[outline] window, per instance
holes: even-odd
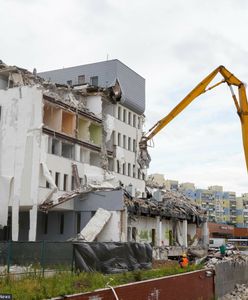
[[[1,121],[1,115],[2,109],[0,105],[0,107],[0,123]]]
[[[117,116],[120,121],[121,119],[121,107],[119,105],[118,110],[118,116]]]
[[[128,115],[128,124],[131,125],[131,112],[129,112]]]
[[[60,141],[56,139],[52,139],[52,146],[51,153],[56,155],[60,155]]]
[[[60,217],[60,234],[63,234],[64,232],[64,214],[61,214]]]
[[[65,191],[69,190],[68,189],[68,175],[66,174],[64,174],[63,189]]]
[[[131,165],[132,164],[128,163],[128,176],[131,176]]]
[[[141,129],[141,119],[142,118],[138,117],[138,129]]]
[[[131,138],[129,136],[128,141],[128,150],[131,150]]]
[[[131,235],[132,229],[133,228],[129,227],[127,229],[127,241],[132,241],[132,236]]]
[[[85,75],[79,75],[78,78],[78,84],[84,84],[85,82]]]
[[[118,159],[117,162],[117,173],[118,173],[122,172],[120,170],[120,163]]]
[[[81,229],[81,213],[80,212],[76,214],[76,232],[79,233],[80,233]]]
[[[123,113],[123,122],[126,122],[126,110],[124,108]]]
[[[133,152],[136,152],[136,140],[134,138],[133,143]]]
[[[62,153],[61,155],[66,158],[73,159],[74,159],[75,152],[74,151],[74,145],[67,143],[62,142]]]
[[[151,234],[152,232],[152,246],[155,246],[156,244],[156,230],[154,229],[153,228]]]
[[[136,115],[133,115],[133,127],[136,127]]]
[[[98,86],[98,76],[94,76],[90,77],[90,84],[94,86]]]
[[[126,175],[126,163],[124,163],[123,166],[123,175]]]
[[[132,241],[136,241],[137,232],[137,228],[136,227],[132,227]]]
[[[126,148],[126,135],[123,135],[123,148]]]
[[[136,178],[136,172],[135,165],[133,165],[133,178]]]
[[[55,173],[55,183],[58,188],[59,190],[60,188],[60,173],[56,172]]]
[[[72,80],[68,80],[67,83],[67,84],[71,86],[72,84]]]
[[[47,234],[48,230],[48,213],[46,213],[42,216],[44,216],[44,232],[42,233]]]
[[[121,135],[122,134],[118,133],[118,146],[121,146]]]

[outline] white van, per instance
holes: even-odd
[[[224,238],[210,238],[209,241],[209,248],[219,248],[221,245],[226,244],[226,239]]]

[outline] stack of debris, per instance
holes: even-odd
[[[151,197],[151,198],[142,199],[129,197],[131,196],[125,193],[125,205],[127,206],[129,214],[137,215],[160,216],[166,218],[175,218],[183,220],[188,220],[198,224],[198,225],[206,220],[206,211],[189,199],[182,194],[164,190],[162,190],[162,201],[158,201]]]
[[[93,95],[101,93],[104,95],[109,97],[114,103],[120,99],[121,95],[121,91],[118,79],[113,87],[105,88],[94,86],[88,83],[72,86],[67,84],[63,84],[53,83],[42,78],[37,75],[37,71],[34,67],[33,73],[25,69],[15,66],[9,66],[0,60],[0,75],[1,79],[6,81],[6,89],[21,86],[27,86],[38,85],[43,88],[43,94],[45,99],[49,99],[49,101],[62,102],[66,105],[68,105],[72,108],[81,110],[95,117],[95,114],[90,111],[86,107],[84,99],[86,96]]]
[[[235,250],[229,250],[226,255],[227,256],[222,257],[219,252],[220,251],[215,251],[217,252],[213,254],[209,254],[206,258],[205,256],[205,264],[204,264],[206,268],[210,268],[214,269],[217,264],[227,261],[238,263],[248,263],[248,256],[240,254],[240,252]]]
[[[235,289],[231,292],[227,294],[220,298],[220,300],[234,300],[232,299],[241,300],[247,300],[248,298],[248,285],[244,284],[236,284]]]

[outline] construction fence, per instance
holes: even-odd
[[[52,242],[48,241],[28,242],[0,241],[0,276],[3,276],[7,274],[16,274],[39,273],[43,274],[58,271],[73,271],[74,259],[73,242]]]

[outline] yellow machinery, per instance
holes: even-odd
[[[225,83],[229,86],[237,111],[239,117],[241,122],[243,141],[244,150],[246,162],[247,170],[248,172],[248,105],[245,87],[243,82],[242,82],[225,68],[224,66],[219,66],[203,80],[181,101],[170,113],[155,124],[141,139],[139,145],[140,151],[138,159],[138,163],[140,164],[141,168],[148,168],[151,160],[149,154],[147,150],[147,142],[150,140],[163,128],[182,111],[197,97],[205,92],[210,90],[223,83]],[[210,87],[208,87],[209,83],[213,80],[219,72],[223,77],[224,79]],[[238,86],[239,102],[236,97],[232,86]]]

